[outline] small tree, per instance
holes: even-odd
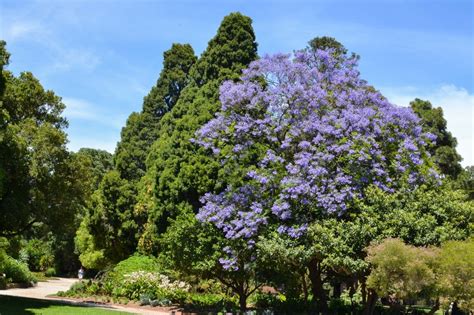
[[[431,296],[435,289],[437,280],[436,276],[435,267],[437,251],[432,248],[419,248],[405,244],[401,239],[386,239],[382,243],[370,246],[367,250],[368,254],[366,260],[371,264],[372,270],[367,279],[367,287],[374,290],[381,297],[387,298],[392,308],[399,308],[403,307],[403,300],[426,296]]]
[[[455,301],[461,309],[468,311],[474,309],[474,238],[464,241],[451,241],[444,243],[441,247],[441,251],[439,257],[439,269],[440,277],[439,281],[441,300],[443,304],[448,304]]]

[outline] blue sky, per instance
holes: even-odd
[[[203,51],[224,16],[233,11],[239,11],[251,17],[259,45],[259,54],[293,51],[304,47],[311,38],[324,35],[333,36],[348,48],[361,56],[360,67],[362,77],[379,89],[394,103],[405,106],[415,97],[425,98],[444,109],[449,128],[458,139],[458,149],[464,158],[464,165],[474,165],[474,24],[473,1],[449,0],[436,0],[308,1],[290,0],[286,1],[232,0],[198,1],[185,0],[163,1],[127,0],[19,1],[1,0],[0,5],[0,38],[7,40],[7,48],[12,54],[9,69],[16,73],[27,70],[33,72],[46,88],[53,90],[62,97],[67,107],[65,114],[69,120],[69,147],[73,150],[83,147],[101,148],[113,152],[126,118],[131,112],[140,110],[143,98],[157,79],[162,64],[162,54],[174,42],[190,43],[198,54]]]

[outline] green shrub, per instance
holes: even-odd
[[[52,277],[56,275],[56,269],[52,267],[48,268],[45,272],[45,276],[48,277]]]
[[[302,298],[291,297],[287,297],[282,294],[276,294],[270,293],[256,292],[252,297],[254,303],[257,308],[262,309],[270,309],[274,311],[279,314],[292,314],[296,313],[301,314],[306,314],[307,312],[311,312],[314,306],[311,302],[311,298],[306,301]]]
[[[23,283],[36,282],[36,278],[34,276],[29,270],[27,265],[20,262],[10,257],[8,257],[4,260],[2,268],[1,273],[5,273],[8,282]]]
[[[125,275],[140,271],[156,272],[160,271],[160,267],[157,261],[154,257],[139,255],[134,255],[120,262],[111,270],[105,275],[105,280],[115,283],[121,283],[124,279]]]
[[[146,294],[141,294],[140,297],[139,301],[140,305],[150,305],[151,300],[155,298],[154,297],[152,294],[148,294],[144,293]]]
[[[124,275],[122,282],[117,282],[118,285],[113,289],[113,296],[123,296],[131,299],[138,300],[142,294],[147,294],[146,295],[169,299],[169,297],[174,295],[174,291],[179,297],[179,291],[183,291],[185,292],[189,291],[190,287],[187,283],[180,281],[174,281],[165,275],[157,273],[141,271],[137,271]]]
[[[77,281],[79,282],[75,282],[67,291],[62,291],[58,292],[57,296],[81,296],[85,294],[87,290],[88,284],[88,282],[92,282],[90,281]]]
[[[224,294],[204,293],[189,293],[186,300],[184,304],[189,307],[193,309],[204,310],[229,310],[238,308],[237,300]]]
[[[30,239],[26,244],[24,248],[20,252],[20,256],[24,261],[26,258],[28,265],[29,269],[33,271],[43,271],[50,267],[52,267],[54,263],[54,255],[50,243],[37,239]]]

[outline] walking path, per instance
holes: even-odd
[[[55,280],[49,280],[45,282],[38,282],[37,286],[29,288],[21,288],[4,290],[0,290],[0,295],[21,297],[38,299],[60,301],[71,304],[92,306],[112,310],[116,310],[124,312],[128,312],[133,314],[158,315],[168,315],[172,313],[158,310],[134,307],[122,305],[110,304],[97,305],[96,303],[90,303],[66,298],[49,296],[61,291],[65,291],[69,289],[72,284],[78,281],[78,279],[64,278],[58,278]],[[175,313],[179,315],[179,312]]]

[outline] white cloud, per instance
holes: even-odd
[[[110,153],[114,153],[115,149],[118,139],[112,138],[114,139],[94,139],[90,137],[78,136],[70,135],[69,138],[70,141],[67,146],[69,150],[76,152],[82,148],[92,148],[96,149],[105,150]]]
[[[31,21],[14,21],[6,27],[4,31],[3,36],[7,42],[9,42],[21,39],[28,38],[42,34],[46,32],[45,28],[40,23]]]
[[[103,106],[100,107],[93,104],[86,100],[74,98],[64,97],[63,102],[66,106],[64,112],[64,116],[69,120],[70,124],[78,123],[81,121],[88,121],[96,123],[104,126],[111,127],[118,130],[125,125],[126,118],[121,115],[113,114],[115,113],[105,112]]]
[[[45,61],[48,70],[45,72],[60,72],[74,70],[80,70],[93,71],[102,61],[95,52],[86,47],[72,47],[66,43],[59,35],[55,25],[43,18],[39,19],[33,17],[18,15],[13,12],[9,15],[6,15],[0,23],[0,37],[7,41],[7,43],[35,43],[41,46],[41,50],[45,51],[49,57]]]
[[[73,68],[79,68],[87,70],[95,70],[96,66],[100,64],[100,58],[93,53],[87,50],[79,49],[65,49],[57,47],[58,59],[52,66],[53,69],[63,71],[67,71]]]
[[[458,140],[458,145],[457,150],[464,159],[462,163],[463,166],[474,165],[474,95],[464,88],[451,85],[443,85],[435,89],[423,90],[413,87],[385,88],[381,89],[382,93],[393,103],[402,106],[408,106],[410,101],[416,98],[430,101],[435,106],[443,109],[445,119],[447,120],[447,127]]]

